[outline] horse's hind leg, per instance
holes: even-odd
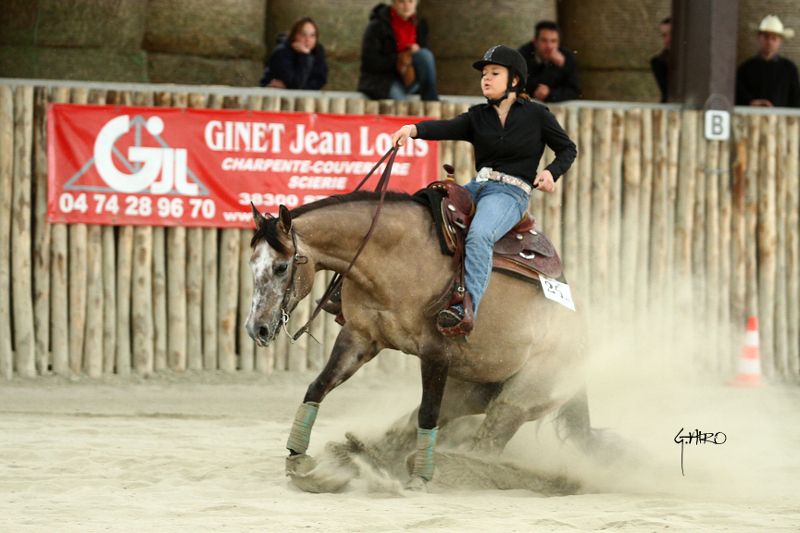
[[[572,441],[584,451],[589,451],[592,439],[592,430],[586,388],[584,386],[569,400],[560,408],[557,417],[557,421],[559,432],[559,436],[564,440]]]
[[[311,430],[315,420],[319,404],[329,392],[352,376],[361,366],[373,358],[377,351],[373,343],[345,326],[340,333],[336,340],[331,356],[323,370],[308,388],[304,399],[296,414],[287,444],[290,455],[304,454],[308,448]]]
[[[459,418],[470,415],[483,414],[492,398],[496,395],[498,387],[496,384],[478,384],[459,380],[455,378],[449,377],[446,383],[438,420],[438,425],[443,430],[451,422]],[[419,415],[419,407],[395,421],[382,437],[371,446],[383,456],[403,457],[414,448],[416,437],[416,431]]]
[[[530,364],[504,383],[500,392],[488,405],[485,418],[473,440],[472,446],[475,451],[487,453],[500,453],[522,425],[529,421],[538,419],[562,405],[567,398],[553,394],[553,385],[552,376],[544,377],[541,370]]]

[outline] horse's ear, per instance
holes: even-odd
[[[285,233],[289,234],[291,230],[292,224],[292,219],[291,214],[289,210],[285,205],[281,204],[279,208],[279,223],[281,228]]]
[[[259,229],[267,222],[267,218],[262,214],[260,212],[252,202],[251,203],[253,218],[257,229]]]

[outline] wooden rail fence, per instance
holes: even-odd
[[[578,159],[552,195],[533,194],[531,210],[560,251],[577,300],[593,318],[634,324],[645,313],[662,325],[657,332],[643,328],[641,335],[668,335],[679,319],[704,337],[704,365],[720,373],[734,373],[746,316],[760,316],[763,370],[767,377],[795,381],[800,375],[800,288],[798,223],[800,178],[800,114],[769,114],[739,110],[734,116],[734,135],[730,141],[706,141],[700,112],[665,106],[600,105],[579,101],[552,109],[580,149]],[[250,230],[47,224],[46,219],[47,166],[46,109],[50,102],[214,108],[243,108],[256,110],[451,117],[468,109],[468,102],[371,101],[335,93],[307,95],[301,92],[215,91],[200,87],[192,92],[164,86],[140,86],[141,91],[101,85],[21,84],[0,81],[0,375],[6,379],[55,373],[61,375],[148,374],[161,371],[210,370],[257,372],[320,370],[340,329],[329,315],[316,321],[311,331],[320,344],[306,337],[291,345],[283,334],[269,349],[257,348],[243,330],[253,286],[248,266]],[[441,161],[454,163],[459,181],[467,181],[474,173],[471,146],[462,142],[442,142]],[[365,372],[410,370],[415,360],[398,353],[387,353],[366,368]],[[290,330],[304,323],[330,274],[320,272],[312,294],[293,314]]]

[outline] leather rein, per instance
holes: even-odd
[[[354,192],[359,190],[384,161],[388,160],[374,191],[380,193],[379,201],[369,228],[350,263],[342,273],[336,273],[305,324],[294,334],[289,333],[287,326],[291,312],[288,308],[290,301],[294,294],[296,265],[308,263],[308,257],[298,254],[296,231],[292,225],[290,231],[294,252],[289,275],[289,281],[280,307],[282,326],[293,342],[297,340],[302,334],[307,333],[311,324],[321,311],[323,306],[337,290],[341,288],[344,280],[372,236],[384,203],[385,195],[387,190],[392,167],[399,147],[391,147],[380,159],[354,189]]]

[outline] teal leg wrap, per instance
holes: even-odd
[[[314,402],[307,402],[298,407],[286,447],[290,451],[302,454],[307,451],[310,440],[310,433],[317,415],[319,404]]]
[[[439,427],[428,429],[417,428],[417,448],[412,475],[420,477],[427,481],[432,480],[434,469],[434,449]]]

